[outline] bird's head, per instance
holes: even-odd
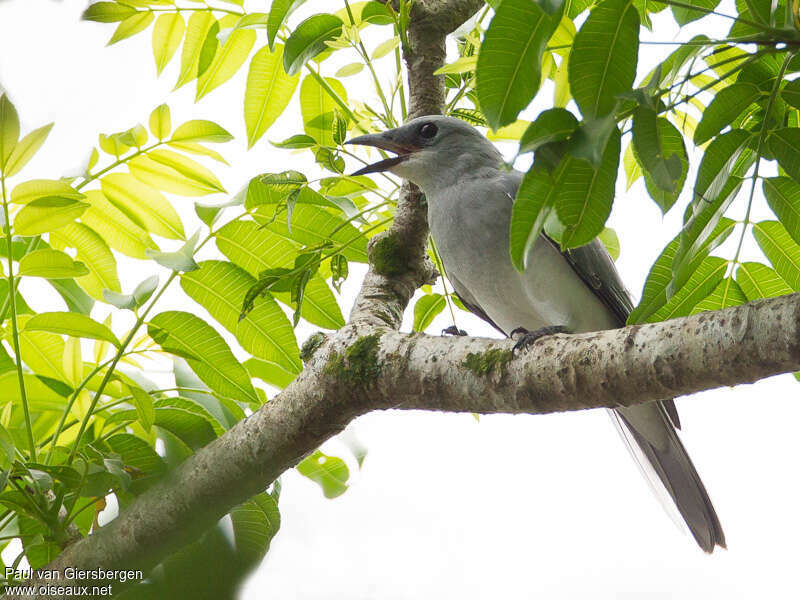
[[[503,162],[502,155],[478,130],[461,120],[451,117],[433,115],[415,118],[400,127],[375,134],[361,135],[345,143],[371,146],[392,152],[398,155],[367,166],[354,173],[358,175],[376,172],[389,171],[414,183],[427,193],[438,187],[450,185],[467,176],[473,176],[482,169],[489,168],[495,169]]]

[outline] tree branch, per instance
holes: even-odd
[[[800,370],[800,293],[660,323],[631,326],[618,330],[576,335],[558,335],[540,340],[528,353],[512,357],[512,341],[465,337],[439,337],[349,326],[332,335],[316,352],[298,379],[259,411],[198,452],[99,531],[67,548],[47,569],[77,567],[83,569],[148,569],[216,523],[228,510],[266,488],[281,472],[293,466],[357,416],[376,409],[417,409],[487,413],[542,413],[603,407],[627,406],[718,387],[749,383],[775,374]]]

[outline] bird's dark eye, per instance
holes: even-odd
[[[432,139],[438,133],[438,129],[436,125],[432,123],[426,123],[419,128],[419,134],[422,138],[427,139]]]

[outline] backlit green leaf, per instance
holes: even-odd
[[[108,327],[84,315],[68,312],[49,312],[35,315],[25,324],[25,331],[41,331],[81,338],[95,339],[109,342],[119,348],[120,342]]]
[[[305,133],[315,139],[319,144],[327,146],[336,146],[333,134],[333,127],[335,112],[338,108],[336,101],[332,99],[328,93],[313,76],[309,75],[302,82],[300,92],[300,101]],[[325,78],[326,82],[342,101],[347,102],[347,94],[343,85],[337,79]]]
[[[87,226],[79,223],[72,223],[50,234],[50,240],[52,245],[60,250],[68,246],[76,249],[77,253],[76,259],[83,262],[89,270],[89,274],[79,278],[77,282],[89,295],[98,300],[103,301],[103,289],[109,289],[116,292],[121,292],[116,265],[116,261],[110,249],[104,240],[93,230]]]
[[[30,160],[42,146],[53,126],[52,123],[33,131],[21,139],[17,144],[11,154],[8,158],[5,169],[5,175],[10,176],[14,175],[20,171]]]
[[[200,99],[230,79],[245,62],[256,40],[256,32],[250,29],[238,29],[232,33],[224,45],[218,48],[213,60],[206,70],[198,78],[196,101]]]
[[[71,199],[55,197],[48,197],[35,200],[24,206],[15,217],[14,224],[14,231],[20,235],[31,236],[54,231],[72,222],[83,214],[89,206],[87,203]]]
[[[156,21],[153,29],[152,44],[152,48],[158,76],[160,75],[172,58],[180,45],[183,38],[185,27],[185,22],[179,12],[161,14]]]
[[[707,311],[720,310],[728,307],[740,305],[747,302],[747,298],[737,282],[731,278],[727,277],[720,281],[711,293],[701,301],[692,309],[691,314],[695,314]]]
[[[521,110],[532,100],[540,85],[542,56],[548,41],[556,29],[561,18],[560,10],[548,15],[537,3],[527,0],[505,0],[498,8],[486,33],[479,53],[476,76],[477,96],[481,109],[492,129],[497,129],[514,121]]]
[[[171,130],[171,125],[170,110],[168,104],[162,104],[151,112],[149,123],[150,129],[154,136],[160,140],[167,138],[170,134]]]
[[[106,198],[118,209],[144,230],[169,239],[185,239],[184,229],[179,216],[168,200],[161,194],[147,185],[142,183],[132,175],[124,173],[111,173],[101,180],[102,191]]]
[[[763,178],[763,191],[770,207],[784,226],[795,242],[800,243],[800,184],[786,177]]]
[[[414,320],[413,327],[414,331],[423,332],[428,328],[438,314],[442,312],[446,306],[446,299],[440,294],[427,294],[420,297],[415,304],[414,309]]]
[[[347,482],[349,478],[349,470],[345,462],[337,457],[328,456],[317,450],[296,466],[298,472],[320,485],[326,498],[336,498],[348,490]]]
[[[569,59],[569,78],[570,90],[584,117],[589,118],[602,116],[611,112],[618,100],[617,96],[631,89],[636,73],[640,24],[638,13],[630,0],[603,0],[593,8],[575,38]]]
[[[257,402],[258,398],[250,382],[249,375],[237,360],[224,340],[211,326],[197,316],[185,312],[170,311],[159,314],[150,320],[148,331],[151,337],[167,351],[176,353],[180,356],[193,356],[197,358],[186,358],[189,364],[198,377],[213,390],[220,394],[245,401]]]
[[[527,260],[529,252],[537,241],[547,218],[553,209],[557,190],[556,182],[563,173],[564,168],[560,167],[552,177],[546,170],[531,168],[525,175],[519,188],[513,205],[510,229],[510,250],[512,261],[517,270],[522,271],[527,267]]]
[[[705,110],[694,134],[694,144],[701,145],[716,135],[724,128],[729,125],[746,109],[761,96],[761,92],[755,85],[748,83],[736,83],[719,91]]]
[[[578,126],[578,121],[572,113],[562,108],[554,108],[542,112],[526,129],[520,140],[520,153],[534,151],[544,144],[559,141],[565,140],[572,135]]]
[[[759,246],[782,279],[795,291],[800,291],[800,246],[793,241],[783,225],[774,221],[762,221],[754,225],[753,234]]]
[[[145,249],[155,250],[159,249],[147,231],[124,212],[110,202],[101,191],[97,190],[88,191],[86,200],[90,205],[89,209],[82,215],[81,221],[97,232],[108,243],[110,247],[132,258],[145,259]]]
[[[38,179],[24,182],[16,186],[11,194],[11,202],[18,204],[27,204],[34,200],[53,196],[77,200],[85,199],[85,195],[77,191],[67,181],[61,180],[50,180]]]
[[[186,36],[182,51],[180,72],[175,90],[198,77],[199,72],[201,53],[213,26],[218,32],[219,26],[211,11],[194,11],[188,21],[186,28]]]
[[[282,65],[284,48],[278,43],[273,53],[267,45],[254,55],[250,65],[244,102],[244,112],[248,138],[248,146],[252,147],[263,135],[288,106],[299,81],[299,75],[291,76],[285,72]]]
[[[702,260],[686,282],[666,304],[646,319],[645,322],[655,322],[689,315],[694,307],[713,291],[724,276],[729,262],[721,257],[709,256]]]
[[[306,0],[273,0],[270,11],[267,24],[268,41],[271,48],[274,48],[274,42],[278,32],[287,19],[296,8],[303,4]]]
[[[20,133],[20,125],[18,115],[15,107],[8,98],[5,93],[0,96],[0,172],[4,171],[8,159],[17,143]]]
[[[66,253],[51,249],[40,249],[27,254],[21,259],[19,269],[19,276],[26,276],[41,277],[51,279],[67,279],[86,275],[90,272],[83,263],[74,260]]]
[[[741,264],[736,274],[736,280],[749,301],[765,298],[784,295],[792,293],[793,291],[781,276],[771,268],[761,263],[750,262],[746,262]]]
[[[779,164],[795,181],[800,182],[800,129],[794,128],[784,128],[773,131],[769,136],[768,141],[769,149],[778,161]]]
[[[213,122],[206,120],[193,120],[182,124],[175,129],[170,140],[172,142],[203,142],[222,143],[230,141],[234,138],[229,132],[219,125]]]
[[[151,12],[139,12],[124,19],[117,27],[107,45],[111,45],[135,35],[146,29],[154,19],[154,14]]]
[[[343,22],[336,16],[329,14],[317,14],[306,19],[295,28],[287,40],[283,56],[283,62],[285,70],[289,75],[297,75],[305,63],[327,49],[326,42],[338,38],[342,33]]]
[[[90,5],[81,16],[85,20],[106,23],[122,21],[137,13],[136,9],[128,6],[108,1],[101,1]]]
[[[293,329],[285,314],[273,299],[267,296],[256,301],[255,308],[240,322],[239,317],[246,291],[257,281],[242,269],[230,263],[219,261],[202,262],[198,271],[182,275],[181,286],[190,297],[207,309],[216,320],[237,337],[243,348],[255,357],[276,362],[285,368],[300,370],[299,351]]]

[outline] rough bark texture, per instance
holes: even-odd
[[[436,276],[424,253],[428,232],[424,202],[418,190],[409,185],[403,190],[392,229],[371,243],[371,266],[347,326],[323,340],[297,380],[260,410],[190,458],[98,532],[70,546],[45,569],[62,571],[61,585],[69,583],[63,575],[65,567],[147,570],[212,526],[233,507],[266,488],[280,473],[296,464],[357,416],[372,410],[393,408],[494,413],[539,413],[634,404],[729,385],[752,382],[774,374],[800,370],[800,293],[667,322],[598,333],[543,338],[526,354],[514,357],[510,341],[397,333],[403,313],[415,289]],[[408,47],[404,48],[411,89],[411,116],[440,112],[444,96],[442,81],[432,73],[444,61],[444,38],[483,5],[479,0],[417,0],[412,13]],[[375,260],[391,251],[394,261]]]

